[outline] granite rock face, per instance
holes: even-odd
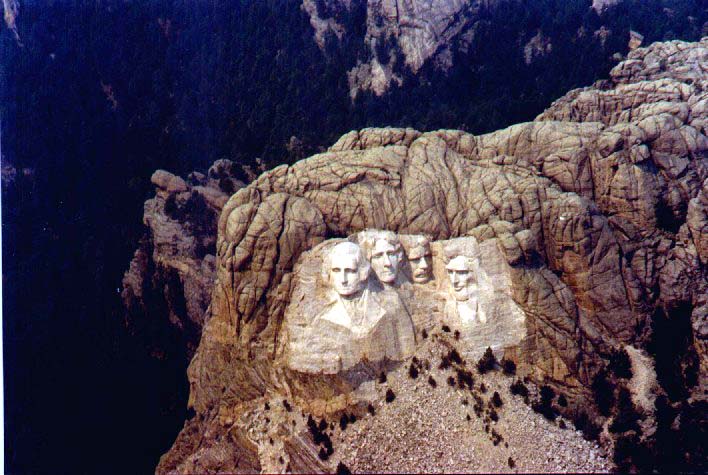
[[[708,154],[705,59],[708,54],[708,38],[699,43],[664,42],[637,49],[613,70],[610,80],[566,94],[534,121],[480,136],[450,129],[424,133],[409,129],[366,129],[346,134],[326,152],[288,166],[276,167],[233,195],[220,212],[216,242],[215,282],[201,341],[189,368],[190,406],[196,411],[158,467],[158,473],[235,472],[259,470],[334,471],[311,437],[286,423],[288,413],[305,411],[321,417],[338,414],[358,404],[358,397],[386,367],[366,368],[355,374],[307,375],[283,365],[279,350],[285,335],[285,319],[301,274],[302,256],[331,238],[344,238],[369,228],[442,240],[473,237],[482,249],[492,241],[502,259],[513,303],[523,312],[525,329],[521,341],[504,347],[503,357],[516,363],[518,374],[565,393],[570,411],[581,407],[606,428],[613,418],[597,409],[592,389],[616,353],[625,348],[642,375],[654,375],[647,349],[657,337],[651,330],[663,321],[692,327],[692,343],[680,368],[698,372],[697,382],[688,384],[695,402],[705,394],[707,317]],[[264,433],[249,425],[249,415],[269,401],[282,401],[281,416],[273,415]],[[662,392],[646,380],[632,393],[651,426],[650,392]],[[160,174],[161,193],[184,188],[179,180]],[[270,446],[277,446],[285,462],[275,467]]]
[[[155,197],[145,202],[143,221],[147,229],[124,276],[121,297],[126,308],[126,323],[135,333],[140,334],[157,356],[163,356],[170,346],[166,340],[169,332],[178,336],[186,347],[187,354],[191,356],[198,345],[205,316],[210,301],[215,273],[215,240],[214,231],[220,211],[232,193],[245,185],[234,177],[233,164],[227,160],[219,160],[211,167],[207,175],[197,172],[191,173],[187,180],[163,170],[156,171],[151,178],[156,190]],[[169,321],[156,320],[156,316],[165,316]]]
[[[373,56],[367,61],[360,61],[348,74],[351,96],[355,98],[360,90],[370,90],[381,96],[394,84],[401,84],[402,77],[393,71],[405,65],[414,73],[418,72],[424,63],[434,58],[444,70],[452,66],[451,46],[453,39],[462,38],[463,43],[472,35],[479,11],[495,3],[488,0],[367,0],[366,5],[366,32],[364,41]],[[341,39],[346,32],[344,26],[338,23],[332,13],[353,8],[351,0],[338,0],[326,3],[326,12],[319,11],[317,0],[303,0],[303,10],[307,12],[315,33],[315,41],[324,49],[326,35],[330,33]],[[394,42],[401,53],[405,64],[396,64],[396,54],[391,51],[381,57],[377,52],[382,46]]]

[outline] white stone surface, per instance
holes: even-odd
[[[345,239],[328,240],[302,255],[295,269],[292,296],[285,314],[283,352],[287,366],[299,372],[333,374],[351,369],[362,363],[403,360],[415,351],[417,338],[424,332],[438,330],[444,325],[460,332],[461,348],[468,356],[477,357],[489,346],[496,351],[518,344],[526,334],[524,314],[512,298],[510,270],[495,238],[479,244],[473,236],[433,242],[423,236],[397,235],[389,231],[367,230]]]

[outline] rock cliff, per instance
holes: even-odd
[[[359,62],[348,74],[351,96],[355,98],[360,90],[370,90],[380,96],[393,85],[402,83],[401,68],[405,66],[415,73],[429,60],[435,57],[444,70],[452,66],[451,49],[453,40],[461,38],[462,43],[469,43],[479,12],[493,2],[486,0],[371,0],[366,2],[366,30],[364,42],[371,53],[369,60]],[[303,0],[303,8],[310,17],[310,22],[315,31],[315,39],[321,48],[325,47],[325,36],[330,33],[339,38],[348,33],[343,25],[336,20],[353,8],[350,0],[327,2],[313,0]],[[398,57],[397,51],[401,53],[402,65]]]
[[[158,473],[278,471],[333,471],[339,458],[327,425],[294,417],[308,414],[329,420],[362,410],[352,396],[355,388],[349,375],[305,375],[281,366],[277,351],[302,254],[328,239],[345,237],[371,227],[406,234],[423,234],[439,240],[470,236],[482,243],[495,239],[509,269],[513,299],[525,315],[525,338],[502,354],[527,381],[548,387],[532,405],[545,416],[559,411],[615,449],[615,463],[628,464],[627,446],[641,446],[655,454],[657,437],[688,432],[705,402],[708,274],[708,142],[706,126],[708,38],[699,43],[668,42],[637,49],[604,80],[589,88],[571,91],[533,121],[479,136],[451,129],[425,133],[410,129],[366,129],[345,134],[327,152],[267,172],[227,200],[222,192],[205,209],[221,211],[215,245],[216,259],[194,257],[194,235],[153,230],[153,251],[139,250],[133,263],[139,268],[150,259],[181,278],[183,288],[200,287],[184,316],[170,309],[171,320],[203,328],[201,340],[189,368],[190,406],[195,412],[157,468]],[[195,191],[179,178],[159,172],[153,177],[159,195],[146,205],[146,222],[150,227],[153,206],[165,207],[170,196],[181,196],[185,204]],[[131,268],[126,283],[127,300],[141,306],[145,278]],[[460,343],[439,332],[431,354]],[[562,393],[564,404],[551,405],[548,391]],[[395,471],[407,466],[404,461],[388,460],[386,466]],[[367,382],[386,377],[385,373],[360,376]],[[215,275],[210,301],[203,295]],[[414,401],[427,401],[421,392]]]
[[[156,356],[166,356],[176,339],[190,358],[198,345],[206,311],[209,305],[215,273],[215,231],[218,215],[231,194],[245,185],[235,178],[236,172],[234,164],[227,160],[218,160],[207,173],[193,172],[185,180],[164,170],[157,170],[150,179],[156,188],[155,197],[145,202],[143,220],[146,231],[123,278],[121,295],[126,311],[126,323],[133,332],[141,337]]]

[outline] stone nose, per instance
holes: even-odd
[[[383,259],[383,263],[385,267],[390,267],[391,265],[391,261],[390,257],[386,254],[383,254],[382,259]]]
[[[424,257],[420,259],[420,261],[419,268],[424,269],[428,269],[429,266],[428,265],[427,258]]]

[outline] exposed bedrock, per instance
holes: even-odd
[[[155,197],[145,202],[143,219],[146,229],[123,280],[122,298],[126,309],[126,323],[133,332],[142,338],[157,357],[165,357],[176,343],[190,358],[198,345],[206,311],[210,302],[215,274],[215,229],[220,211],[232,193],[245,185],[235,178],[233,163],[227,160],[219,160],[206,173],[192,172],[186,180],[164,170],[157,170],[150,179],[156,188]]]
[[[519,373],[540,384],[549,384],[569,397],[569,408],[582,407],[600,422],[604,422],[592,389],[618,351],[626,347],[636,374],[645,375],[645,381],[629,384],[633,399],[651,425],[652,397],[665,391],[656,387],[650,354],[660,328],[686,328],[687,345],[678,361],[671,354],[655,357],[685,372],[682,382],[697,402],[704,397],[708,324],[708,154],[705,61],[708,39],[698,43],[669,42],[638,49],[614,70],[611,82],[571,92],[533,121],[481,136],[450,130],[423,133],[409,129],[366,129],[346,134],[326,152],[289,166],[283,165],[265,173],[230,198],[221,211],[216,242],[215,282],[201,340],[189,368],[190,406],[196,412],[158,466],[158,472],[253,471],[267,466],[264,450],[238,420],[273,396],[289,400],[295,412],[317,406],[322,414],[348,407],[351,385],[345,378],[308,376],[283,368],[276,357],[286,308],[291,301],[299,256],[329,238],[343,238],[368,228],[389,230],[401,234],[426,234],[436,241],[471,235],[481,243],[494,238],[510,269],[513,299],[525,314],[526,335],[518,345],[505,349],[505,357],[516,362]],[[282,429],[278,439],[293,471],[333,470],[317,458],[311,441],[294,430]],[[700,58],[688,73],[684,67],[691,58]]]

